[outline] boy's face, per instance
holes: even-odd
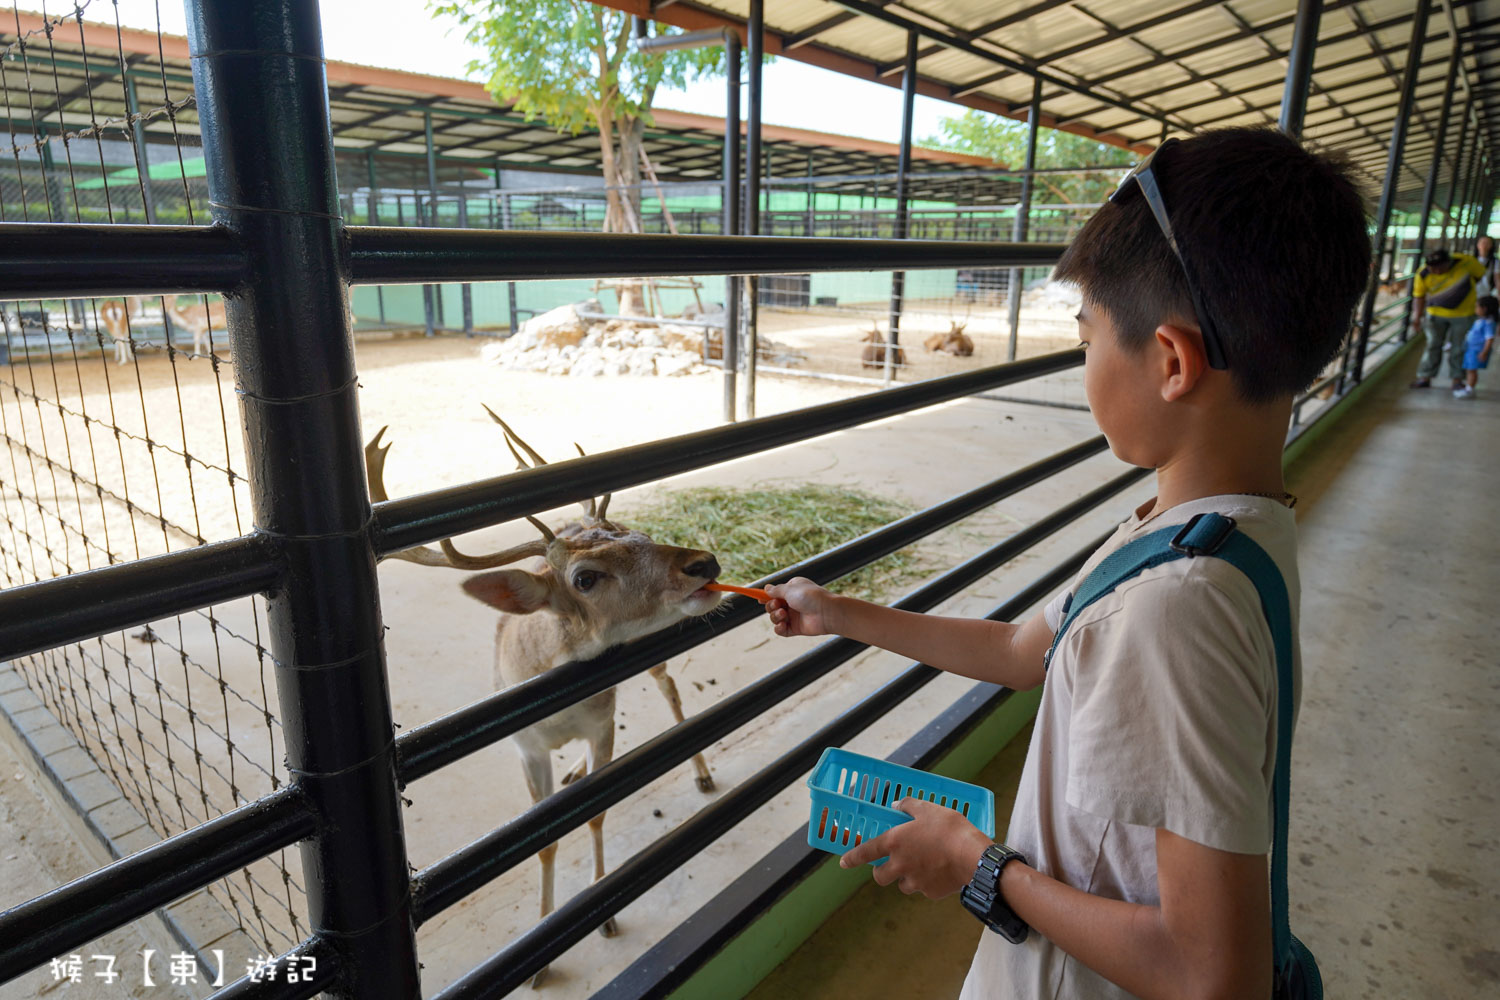
[[[1080,339],[1085,346],[1084,387],[1090,409],[1116,457],[1138,467],[1155,468],[1163,462],[1170,450],[1170,441],[1175,437],[1161,390],[1163,371],[1160,360],[1150,346],[1138,352],[1126,349],[1107,314],[1086,300],[1077,316]]]

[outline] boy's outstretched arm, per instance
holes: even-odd
[[[942,617],[904,611],[833,594],[808,579],[798,577],[782,585],[769,586],[767,610],[778,636],[836,634],[916,659],[934,667],[974,679],[1001,684],[1019,691],[1040,685],[1045,675],[1043,661],[1054,635],[1040,612],[1022,624],[963,618]]]
[[[1064,884],[1016,861],[1004,866],[1000,893],[1008,906],[1032,928],[1091,969],[1135,995],[1152,1000],[1247,998],[1262,1000],[1271,994],[1272,954],[1267,862],[1265,856],[1218,851],[1158,828],[1155,835],[1160,905],[1143,905],[1096,896]],[[896,805],[915,818],[847,852],[840,863],[849,868],[889,855],[889,861],[873,870],[875,881],[938,899],[958,891],[972,875],[989,838],[952,809],[908,798]]]

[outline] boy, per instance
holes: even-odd
[[[778,635],[839,633],[960,674],[1021,689],[1045,685],[1006,840],[1010,855],[951,809],[907,798],[898,805],[915,819],[846,853],[846,868],[890,855],[874,879],[938,899],[986,877],[982,862],[1000,857],[996,901],[985,921],[996,928],[1013,916],[1031,929],[1019,945],[986,931],[967,977],[962,998],[1268,997],[1273,989],[1267,855],[1271,835],[1270,792],[1276,744],[1276,670],[1271,635],[1253,583],[1229,564],[1207,557],[1180,560],[1147,570],[1080,613],[1043,666],[1064,611],[1062,596],[1022,625],[911,614],[832,595],[805,579],[770,588],[768,609]],[[1083,288],[1079,328],[1086,349],[1085,388],[1092,411],[1118,458],[1157,470],[1157,492],[1084,567],[1079,582],[1105,555],[1131,539],[1212,510],[1229,516],[1275,560],[1287,583],[1295,619],[1298,596],[1293,498],[1283,490],[1282,449],[1293,399],[1337,352],[1370,271],[1364,204],[1344,163],[1311,154],[1277,131],[1233,128],[1163,145],[1086,225],[1064,255],[1055,275]]]
[[[1466,384],[1453,390],[1453,396],[1457,399],[1471,399],[1475,397],[1479,369],[1486,369],[1496,332],[1496,317],[1500,310],[1500,300],[1492,295],[1481,295],[1476,302],[1476,320],[1467,333],[1463,366]]]

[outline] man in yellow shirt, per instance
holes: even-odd
[[[1450,376],[1455,388],[1465,384],[1462,365],[1467,333],[1475,318],[1476,282],[1487,274],[1484,265],[1468,254],[1452,254],[1443,248],[1428,253],[1424,266],[1416,273],[1412,293],[1414,304],[1413,327],[1426,333],[1426,350],[1411,388],[1427,388],[1440,369],[1445,349],[1448,356]]]

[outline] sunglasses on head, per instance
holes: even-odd
[[[1153,162],[1158,155],[1179,141],[1169,137],[1123,178],[1109,200],[1120,205],[1133,190],[1138,190],[1145,199],[1167,243],[1181,266],[1202,336],[1205,354],[1210,367],[1221,370],[1227,369],[1228,365],[1223,352],[1222,343],[1189,264],[1174,234],[1169,214],[1153,170]]]

